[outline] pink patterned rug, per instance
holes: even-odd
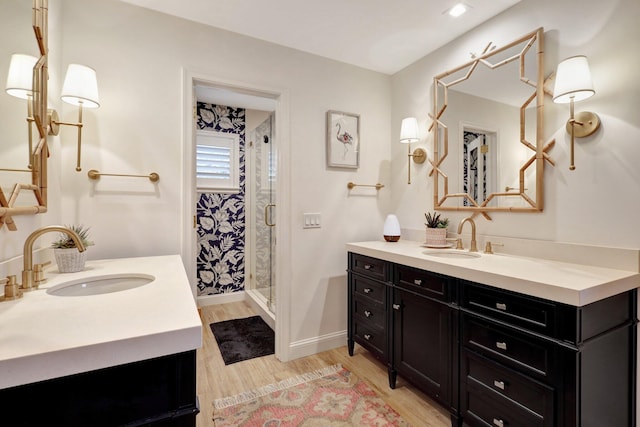
[[[365,426],[386,427],[395,426],[408,427],[409,425],[366,384],[350,372],[338,365],[299,376],[240,395],[214,401],[214,426],[219,427],[297,427],[328,426],[332,427],[353,426]]]

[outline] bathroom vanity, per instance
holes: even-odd
[[[395,388],[398,374],[426,393],[450,412],[453,426],[557,426],[568,427],[635,426],[636,400],[636,358],[637,288],[640,284],[639,272],[520,257],[427,249],[417,242],[366,242],[348,244],[349,309],[348,348],[351,355],[357,342],[388,367],[390,388]]]
[[[195,426],[195,418],[199,410],[196,392],[196,350],[202,343],[201,323],[180,256],[167,256],[90,261],[83,272],[58,275],[56,267],[46,269],[47,282],[19,299],[0,303],[0,394],[4,415],[15,426],[63,425],[68,426],[111,426],[116,425],[139,426]],[[86,293],[95,283],[117,283],[119,279],[132,277],[153,279],[126,289],[108,288]],[[79,292],[69,291],[68,284],[74,285]],[[68,292],[58,292],[65,286]]]

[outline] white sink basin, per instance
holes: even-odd
[[[57,285],[47,290],[47,293],[56,296],[85,296],[103,294],[123,291],[143,286],[155,280],[154,276],[142,274],[123,274],[119,275],[100,276],[74,280]]]
[[[439,258],[456,259],[463,259],[478,258],[482,256],[478,253],[472,252],[466,252],[455,250],[449,251],[424,251],[423,254],[430,256]]]

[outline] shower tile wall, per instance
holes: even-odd
[[[271,256],[271,233],[273,230],[269,227],[262,225],[267,223],[264,216],[265,211],[263,207],[271,203],[273,195],[271,185],[269,181],[269,171],[263,171],[263,167],[268,168],[269,162],[269,144],[273,144],[272,120],[270,116],[255,129],[255,143],[254,147],[255,157],[255,178],[253,181],[255,198],[257,207],[256,211],[255,244],[255,277],[256,289],[261,290],[266,289],[265,297],[269,298],[274,296],[268,292],[272,282],[272,273],[275,268],[275,258]]]
[[[206,103],[197,102],[197,129],[239,134],[240,176],[240,191],[236,194],[212,193],[201,193],[198,198],[197,205],[198,234],[197,275],[198,296],[228,293],[244,290],[245,248],[245,109],[228,107]]]

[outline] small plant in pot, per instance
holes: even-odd
[[[67,273],[83,271],[86,259],[86,251],[79,252],[75,243],[67,233],[60,233],[59,239],[50,244],[54,250],[54,254],[58,268],[61,273]],[[77,234],[85,248],[94,244],[93,242],[88,239],[89,235],[89,228],[82,225],[65,226]]]
[[[447,228],[449,224],[448,218],[443,218],[440,214],[427,212],[429,213],[425,213],[426,223],[426,246],[442,247],[446,246],[447,242],[446,243]]]

